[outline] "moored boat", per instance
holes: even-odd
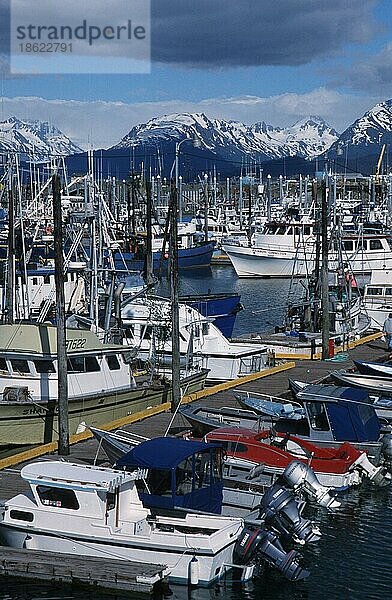
[[[153,377],[144,371],[139,371],[134,364],[136,354],[133,348],[115,344],[102,344],[94,333],[88,330],[67,329],[66,334],[68,382],[69,424],[70,435],[80,431],[86,424],[100,425],[169,401],[171,396],[170,383],[159,377]],[[57,439],[57,418],[58,414],[57,331],[56,327],[48,324],[16,324],[0,326],[0,416],[2,445],[14,444],[18,445],[48,442]],[[183,383],[189,391],[197,391],[203,387],[206,373],[200,370]]]

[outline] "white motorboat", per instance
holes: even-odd
[[[313,231],[313,226],[311,222],[303,221],[299,222],[284,222],[268,223],[262,231],[254,234],[251,246],[223,244],[223,249],[229,257],[238,277],[275,277],[288,278],[293,276],[302,277],[313,271],[315,266],[317,241]],[[362,232],[354,234],[345,233],[342,239],[343,260],[350,265],[350,270],[356,275],[369,275],[374,269],[392,269],[392,250],[388,235],[381,233],[367,233]],[[337,250],[331,248],[329,255],[329,266],[331,270],[337,269],[341,259]]]
[[[30,485],[30,491],[18,495],[5,502],[0,523],[0,539],[3,544],[13,547],[105,558],[109,560],[113,558],[167,566],[169,579],[182,583],[195,583],[201,585],[208,585],[233,567],[233,553],[244,526],[242,519],[234,517],[223,517],[218,515],[185,513],[180,516],[166,516],[154,514],[142,505],[134,480],[145,477],[145,472],[128,473],[100,467],[51,461],[33,463],[22,468],[21,476]],[[245,578],[253,574],[253,565],[245,569]]]

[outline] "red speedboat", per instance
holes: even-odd
[[[310,466],[315,473],[320,483],[328,487],[345,488],[360,484],[364,475],[380,483],[383,478],[381,467],[377,468],[372,465],[368,459],[366,453],[360,451],[346,441],[337,448],[322,448],[310,442],[289,434],[282,436],[270,430],[255,431],[250,429],[240,428],[218,428],[208,433],[204,439],[210,442],[218,442],[223,445],[227,456],[253,463],[254,468],[265,473],[281,474],[293,460],[298,460]]]

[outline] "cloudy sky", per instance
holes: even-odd
[[[379,101],[392,97],[392,0],[151,0],[151,47],[152,65],[150,74],[79,74],[35,76],[10,74],[5,58],[1,75],[0,120],[12,115],[22,118],[47,120],[61,129],[82,147],[106,147],[118,141],[134,125],[159,115],[177,112],[203,112],[212,117],[238,120],[249,123],[263,120],[273,125],[286,126],[307,115],[320,115],[340,132]],[[0,0],[4,13],[0,30],[3,56],[7,53],[7,0]],[[98,11],[110,13],[111,0],[95,0]]]

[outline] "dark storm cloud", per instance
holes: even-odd
[[[377,0],[183,0],[152,0],[152,56],[155,61],[166,63],[175,63],[192,67],[244,66],[259,65],[299,65],[309,63],[312,59],[335,54],[347,43],[363,43],[369,41],[379,28],[371,13]]]
[[[359,91],[373,92],[387,96],[392,98],[392,42],[383,48],[379,53],[355,63],[348,68],[342,68],[333,76],[331,87],[344,87],[353,89]]]

